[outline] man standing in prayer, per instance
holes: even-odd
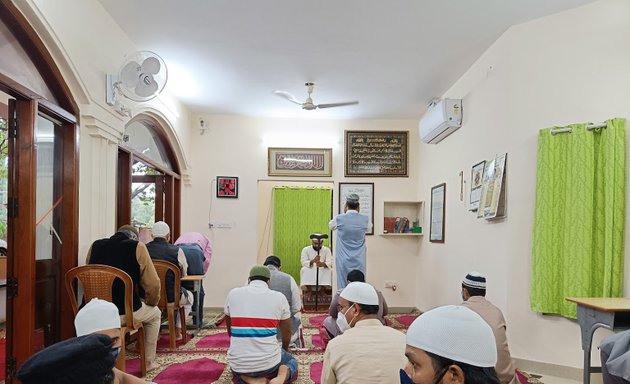
[[[352,193],[347,196],[344,208],[344,213],[336,216],[328,223],[331,230],[337,230],[336,251],[336,268],[337,290],[342,289],[346,286],[346,276],[352,270],[357,269],[366,274],[366,257],[367,249],[365,241],[365,235],[371,228],[372,224],[368,217],[359,213],[360,209],[359,198],[357,194]]]
[[[420,315],[410,326],[406,335],[406,344],[405,354],[408,360],[404,370],[400,368],[400,384],[432,384],[436,383],[447,384],[465,383],[470,384],[499,384],[494,367],[497,360],[496,345],[492,331],[487,323],[475,312],[463,306],[450,305],[432,309]]]
[[[133,315],[134,321],[143,323],[145,340],[145,352],[147,367],[147,371],[160,367],[155,361],[157,343],[160,327],[161,311],[157,306],[160,296],[160,281],[145,244],[138,241],[139,234],[137,229],[130,225],[122,225],[112,237],[95,241],[88,252],[86,264],[99,264],[108,265],[122,270],[131,276],[134,286],[143,289],[133,291]],[[117,307],[120,315],[125,315],[125,292],[123,283],[115,280],[112,288],[113,302]],[[144,291],[144,301],[137,292],[142,290]]]
[[[515,375],[515,369],[511,357],[508,346],[506,331],[506,323],[503,315],[500,309],[485,299],[486,289],[486,278],[478,272],[469,272],[462,281],[462,297],[464,301],[462,305],[472,310],[481,316],[485,322],[489,325],[495,335],[497,355],[496,372],[501,384],[517,384],[518,380]]]
[[[267,267],[259,265],[251,268],[249,275],[249,284],[243,287],[235,288],[230,291],[227,297],[224,309],[228,333],[230,337],[230,345],[227,355],[228,363],[236,379],[239,384],[267,383],[266,378],[273,377],[269,384],[280,384],[296,380],[298,364],[296,359],[288,352],[291,334],[291,315],[287,300],[282,293],[271,290],[268,286],[271,274]],[[282,335],[282,348],[279,344],[276,337],[279,328]]]
[[[179,267],[181,273],[181,277],[187,276],[188,263],[183,250],[176,246],[169,243],[170,239],[170,228],[166,222],[158,221],[153,225],[151,229],[153,240],[146,245],[152,260],[160,260],[169,262]],[[167,298],[167,302],[172,303],[175,301],[175,294],[180,295],[180,304],[184,305],[186,317],[191,311],[192,305],[194,298],[193,293],[180,285],[180,292],[174,292],[174,285],[175,283],[173,273],[167,273],[165,278]],[[176,337],[178,340],[183,338],[182,327],[182,322],[185,328],[186,319],[180,319],[179,311],[175,312],[176,324]]]
[[[266,258],[264,264],[269,270],[271,275],[270,276],[269,288],[275,291],[282,293],[288,301],[291,313],[291,338],[290,345],[294,345],[297,341],[299,336],[299,329],[301,325],[300,313],[302,308],[302,303],[300,293],[300,289],[292,276],[281,271],[281,259],[273,255]],[[280,333],[277,335],[278,339],[282,339]]]
[[[321,384],[346,383],[393,383],[398,381],[399,370],[405,363],[405,335],[399,331],[383,325],[378,319],[379,303],[378,296],[375,289],[369,284],[360,282],[352,282],[346,286],[340,294],[338,319],[339,327],[344,333],[330,341],[325,351],[321,379]]]

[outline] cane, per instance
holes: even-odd
[[[317,256],[319,256],[322,243],[323,239],[327,239],[329,235],[325,234],[319,234],[315,233],[310,235],[310,240],[317,239],[319,243],[319,246],[317,252]],[[319,284],[319,267],[317,264],[316,271],[316,288],[315,307],[315,311],[319,310],[318,309]]]

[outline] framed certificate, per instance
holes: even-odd
[[[374,235],[374,215],[373,211],[374,199],[374,183],[339,183],[339,214],[344,213],[344,208],[346,201],[346,196],[352,193],[359,195],[360,213],[369,217],[372,224],[370,231],[365,234],[370,235]]]

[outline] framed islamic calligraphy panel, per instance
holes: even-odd
[[[274,148],[270,147],[268,150],[268,176],[301,176],[328,177],[332,176],[332,149],[312,148]]]
[[[345,131],[345,177],[408,177],[408,131]]]

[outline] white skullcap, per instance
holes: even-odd
[[[465,277],[462,282],[463,285],[467,287],[481,289],[486,289],[486,278],[483,276],[478,272],[469,272]]]
[[[361,304],[366,305],[379,305],[378,296],[373,286],[367,283],[361,282],[352,282],[344,288],[339,296],[353,303]]]
[[[497,354],[495,338],[490,326],[476,313],[467,307],[450,305],[435,308],[420,315],[410,326],[406,335],[406,341],[409,345],[445,358],[479,367],[495,367],[497,359]]]
[[[95,332],[121,328],[120,318],[118,308],[113,303],[96,298],[94,298],[79,311],[75,318],[75,327],[77,336],[87,335]]]
[[[158,221],[153,225],[151,230],[154,237],[165,237],[170,233],[170,229],[168,225],[168,224],[163,221]]]

